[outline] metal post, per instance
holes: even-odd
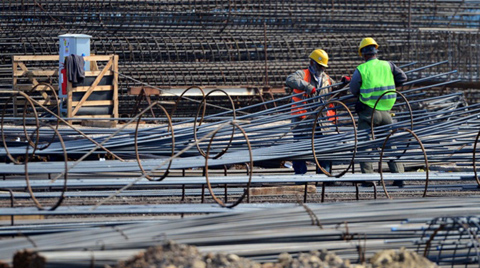
[[[228,200],[227,193],[228,195],[227,190],[227,184],[225,184],[224,187],[225,203],[229,202],[228,201],[227,198]]]
[[[181,201],[185,201],[185,189],[186,187],[184,183],[182,186],[182,197]]]
[[[325,191],[326,183],[324,182],[322,182],[322,190],[321,201],[323,204],[325,197]]]
[[[356,200],[359,200],[359,190],[358,183],[355,182],[354,184],[356,189]]]
[[[308,182],[305,183],[304,196],[304,201],[302,202],[306,203],[307,199],[308,187]]]
[[[264,45],[265,63],[265,85],[267,86],[269,84],[268,73],[268,63],[267,46],[267,39],[266,28],[266,24],[264,21]]]
[[[12,209],[14,206],[14,195],[12,190],[10,189],[8,189],[9,193],[10,193],[11,205]],[[11,224],[13,227],[14,223],[14,215],[11,215]]]

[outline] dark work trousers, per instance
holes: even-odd
[[[371,119],[373,108],[363,104],[362,110],[358,114],[359,117],[358,122],[358,130],[371,129]],[[374,115],[374,127],[383,125],[392,124],[392,118],[389,111],[383,111],[375,110]],[[404,172],[404,168],[403,164],[393,162],[389,160],[388,165],[391,173],[400,173]],[[374,171],[372,163],[366,162],[362,162],[360,165],[362,173],[373,173]]]
[[[304,123],[299,117],[295,117],[290,121],[295,125],[292,125],[292,132],[295,140],[311,140],[312,130],[312,122]],[[295,174],[306,174],[307,170],[306,160],[293,160],[292,163],[294,170]],[[328,172],[331,173],[331,161],[319,161],[320,165]],[[316,172],[318,174],[323,174],[320,168],[317,167]]]

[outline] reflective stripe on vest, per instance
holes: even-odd
[[[387,91],[395,91],[396,89],[391,67],[388,61],[374,59],[364,63],[357,67],[362,77],[362,84],[360,90],[360,101],[370,107],[373,108],[379,97]],[[390,110],[393,106],[396,100],[396,93],[391,92],[384,95],[378,102],[376,109],[379,110]]]
[[[304,107],[307,103],[306,101],[300,102],[303,100],[309,97],[308,96],[303,90],[295,89],[293,89],[293,93],[297,96],[292,96],[292,102],[293,102],[298,104],[292,104],[291,107],[291,115],[293,115],[302,114],[307,112]],[[310,72],[307,68],[303,70],[305,74],[303,80],[309,83],[311,79]],[[307,115],[303,115],[299,117],[302,119],[307,117],[305,116]],[[305,94],[297,95],[300,93],[304,93]]]

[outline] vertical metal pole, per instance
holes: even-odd
[[[182,186],[182,197],[181,201],[185,201],[185,189],[186,187],[184,183]]]
[[[409,4],[408,11],[408,54],[407,54],[408,56],[411,50],[411,19],[411,7],[412,1],[410,0],[409,1],[408,6]]]
[[[302,202],[306,203],[307,201],[308,186],[308,182],[305,183],[304,194],[304,201]]]
[[[322,190],[321,201],[323,204],[325,197],[325,191],[326,183],[324,182],[322,182]]]
[[[12,209],[14,206],[14,195],[12,190],[10,189],[8,189],[9,193],[10,193],[11,205]],[[11,215],[11,224],[13,227],[14,223],[14,215]]]
[[[358,183],[355,182],[354,185],[355,183],[356,193],[356,200],[359,200],[359,190]]]
[[[480,26],[479,24],[479,29],[476,34],[475,43],[475,50],[477,54],[477,64],[476,62],[477,70],[477,76],[475,77],[480,77],[480,44],[479,40],[480,34]],[[472,75],[472,80],[473,78],[473,73]]]
[[[410,32],[411,26],[411,7],[412,1],[410,0],[409,1],[408,6],[409,4],[408,19],[408,29]]]
[[[202,184],[201,199],[201,203],[204,203],[205,201],[205,186],[206,185]]]
[[[226,204],[228,202],[227,191],[227,184],[225,184],[224,188],[225,202]]]
[[[268,63],[267,46],[267,39],[266,28],[266,24],[264,21],[264,45],[265,63],[265,85],[266,87],[269,83],[268,74]]]

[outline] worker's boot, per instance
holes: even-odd
[[[391,160],[388,164],[391,172],[394,173],[401,173],[405,172],[404,167],[405,166],[401,163],[398,163]],[[400,188],[404,187],[404,181],[402,180],[394,180],[394,181],[392,185]]]
[[[400,188],[403,188],[404,186],[404,181],[402,180],[394,180],[393,184],[391,185],[396,186]]]
[[[369,182],[365,181],[361,183],[361,186],[364,187],[371,187],[376,186],[376,182],[375,181]]]

